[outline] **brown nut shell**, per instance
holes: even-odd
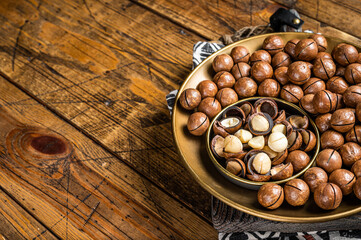
[[[296,58],[295,54],[295,50],[297,43],[301,40],[299,39],[292,39],[287,42],[285,46],[284,51],[289,54],[291,58],[295,59]]]
[[[227,54],[220,54],[215,57],[212,63],[213,68],[215,72],[226,71],[230,72],[234,64],[232,57]]]
[[[298,61],[291,63],[288,68],[287,73],[290,82],[297,85],[301,85],[305,83],[308,81],[311,75],[311,71],[307,63],[302,61]]]
[[[276,35],[272,35],[265,38],[262,47],[264,49],[272,55],[272,56],[276,54],[277,53],[282,52],[285,46],[283,39],[280,36]]]
[[[317,143],[315,134],[311,131],[306,129],[301,129],[300,131],[302,136],[303,144],[302,143],[301,149],[306,152],[313,150]]]
[[[350,167],[357,161],[361,159],[361,146],[356,143],[352,142],[348,142],[341,146],[339,152],[343,161],[343,163],[346,167]]]
[[[270,64],[271,64],[271,56],[267,51],[263,50],[258,50],[256,51],[251,55],[250,60],[251,65],[252,65],[257,62],[262,61],[264,61]]]
[[[306,182],[301,179],[292,179],[285,184],[284,189],[285,200],[291,205],[294,206],[300,206],[304,205],[307,201],[310,195],[310,189]]]
[[[232,67],[231,72],[235,79],[237,80],[244,77],[249,77],[250,75],[251,66],[244,62],[239,62]]]
[[[314,200],[316,204],[316,205],[325,210],[329,210],[336,209],[340,204],[342,200],[342,192],[340,188],[335,184],[331,183],[321,183],[316,189],[314,193]]]
[[[278,165],[284,162],[288,155],[288,150],[286,149],[287,150],[282,151],[284,152],[278,153],[276,157],[272,159],[272,166]]]
[[[355,183],[353,187],[353,191],[356,197],[361,200],[361,178],[358,178]]]
[[[271,175],[263,175],[255,173],[253,174],[246,174],[246,176],[249,180],[257,182],[266,182],[270,180],[271,179]]]
[[[274,120],[276,122],[280,122],[286,120],[286,114],[285,110],[281,110],[281,112],[280,110],[277,116]]]
[[[357,120],[361,122],[361,102],[359,102],[356,106],[355,113]]]
[[[353,63],[349,65],[348,65],[345,70],[344,76],[348,83],[352,84],[356,84],[361,83],[361,64],[357,63]]]
[[[258,95],[266,97],[278,97],[279,94],[281,89],[280,85],[276,80],[272,79],[266,79],[259,85],[258,90]]]
[[[323,80],[318,78],[312,77],[303,85],[303,88],[304,94],[314,94],[318,92],[326,89],[326,85],[324,81]]]
[[[308,154],[306,152],[299,150],[294,150],[288,154],[288,156],[285,162],[288,163],[290,162],[293,166],[294,170],[294,172],[299,172],[305,168],[309,163],[310,162],[310,158]]]
[[[235,158],[228,158],[226,162],[226,170],[227,170],[231,173],[235,175],[240,177],[245,178],[246,171],[246,167],[243,161],[239,159]]]
[[[248,77],[244,77],[246,78],[240,78],[236,83],[234,86],[234,88],[240,98],[245,98],[255,96],[257,92],[257,87],[258,89],[257,83],[252,79]]]
[[[316,42],[312,39],[301,39],[297,44],[295,50],[295,55],[298,60],[307,61],[311,61],[316,58],[318,51],[318,47]]]
[[[314,34],[309,37],[309,38],[313,39],[316,43],[318,47],[318,52],[325,52],[327,50],[327,46],[328,46],[326,38],[320,34]]]
[[[337,169],[340,169],[342,166],[342,159],[339,153],[334,149],[323,149],[318,155],[316,159],[316,162],[317,166],[322,168],[323,169],[328,173],[330,173]]]
[[[313,168],[309,168],[305,173],[304,172],[303,179],[307,184],[312,192],[314,192],[317,187],[322,183],[327,183],[328,181],[328,176],[327,174],[322,168],[318,167],[311,167]]]
[[[246,102],[242,103],[239,107],[244,113],[244,114],[247,120],[248,116],[249,116],[255,113],[255,110],[253,106],[250,102]]]
[[[355,174],[356,178],[360,178],[361,176],[361,160],[357,160],[353,165],[352,164],[351,171]]]
[[[209,119],[206,115],[206,114],[199,112],[194,112],[196,113],[191,114],[189,118],[188,117],[187,128],[188,130],[192,135],[199,136],[203,135],[207,130],[209,125]]]
[[[271,116],[272,119],[274,119],[277,117],[278,113],[278,106],[276,102],[272,99],[265,98],[261,98],[254,103],[255,112],[261,112],[266,113]]]
[[[201,82],[197,85],[197,90],[200,92],[202,99],[208,97],[215,97],[218,91],[218,87],[217,86],[213,81],[209,80],[205,80]]]
[[[276,184],[272,183],[269,183],[262,185],[260,189],[258,190],[257,197],[259,203],[264,207],[268,209],[275,209],[279,207],[283,203],[284,199],[284,192],[282,187]]]
[[[307,94],[302,97],[299,103],[300,107],[311,114],[317,114],[317,112],[315,108],[314,107],[313,102],[314,94]]]
[[[336,66],[332,59],[328,59],[320,58],[314,61],[313,68],[312,70],[314,75],[315,76],[321,79],[326,80],[327,80],[334,76],[336,72]]]
[[[307,116],[292,115],[288,117],[287,120],[292,126],[293,128],[298,129],[307,129],[309,125],[309,120]]]
[[[275,181],[286,179],[292,176],[293,174],[293,165],[290,163],[285,164],[281,163],[282,164],[277,165],[273,167],[272,166],[271,173],[271,179]]]
[[[251,69],[251,75],[256,81],[260,83],[266,79],[272,78],[273,74],[273,70],[272,66],[268,63],[263,61],[259,61],[259,62],[254,63]]]
[[[288,83],[289,81],[287,73],[288,69],[288,67],[280,67],[274,70],[274,75],[277,81],[282,85],[284,85]]]
[[[303,142],[301,133],[299,131],[295,130],[291,133],[291,135],[287,138],[288,140],[288,151],[290,152],[301,148]]]
[[[224,137],[223,137],[219,135],[215,135],[212,139],[210,145],[211,150],[215,157],[219,159],[220,159],[224,158],[224,145],[225,145],[224,141]]]
[[[272,61],[272,66],[275,70],[276,69],[280,67],[288,67],[291,63],[292,62],[290,57],[287,53],[283,52],[279,52],[273,56]]]
[[[347,142],[355,142],[359,144],[361,144],[361,127],[360,125],[356,125],[346,134],[345,138]]]
[[[331,113],[325,113],[327,114],[318,115],[315,120],[316,125],[319,131],[322,133],[330,129],[331,127],[331,123],[330,123],[332,115]]]
[[[345,79],[339,76],[335,76],[328,80],[326,84],[326,89],[334,93],[341,94],[342,94],[346,91],[349,86]]]
[[[304,95],[304,94],[301,87],[293,84],[287,84],[282,87],[280,94],[281,98],[289,102],[297,104]]]
[[[223,118],[232,117],[237,117],[241,118],[243,123],[245,122],[246,116],[244,112],[240,107],[236,106],[233,106],[228,108],[223,112],[222,116],[222,120]]]
[[[332,111],[332,109],[336,106],[337,100],[336,95],[333,93],[327,90],[324,90],[317,92],[314,97],[313,102],[314,107],[318,113],[326,113]]]
[[[257,136],[260,135],[267,135],[272,129],[273,125],[273,121],[269,114],[261,112],[257,112],[249,116],[248,123],[249,130],[252,134]]]
[[[242,127],[242,122],[243,122],[241,118],[232,116],[233,117],[228,117],[220,120],[219,122],[220,126],[224,128],[228,133],[233,134],[237,131]]]
[[[356,107],[357,103],[361,102],[361,86],[356,85],[352,85],[354,86],[351,86],[344,92],[343,97],[344,102],[346,105],[346,106],[354,108]]]
[[[201,101],[201,95],[199,91],[195,89],[191,88],[187,88],[189,89],[185,89],[181,94],[179,98],[179,102],[182,107],[187,110],[192,110],[196,108],[199,104]]]
[[[216,96],[216,98],[220,103],[223,108],[232,104],[238,101],[238,96],[236,92],[231,88],[223,88],[219,90]]]
[[[204,113],[211,119],[215,116],[222,110],[221,105],[217,99],[209,97],[203,99],[197,108],[199,112],[203,112]]]
[[[351,171],[344,169],[337,169],[330,174],[329,178],[329,182],[332,183],[333,183],[340,187],[341,190],[343,195],[349,195],[353,190],[353,185],[354,185],[356,181],[356,177],[355,176]]]
[[[215,135],[219,135],[223,137],[224,138],[229,135],[229,134],[220,123],[221,122],[216,120],[214,123],[212,128]]]
[[[344,138],[342,134],[336,131],[332,130],[328,130],[321,134],[321,136],[320,141],[322,150],[323,149],[330,148],[335,149],[339,149],[344,143]]]
[[[352,129],[355,124],[356,119],[355,116],[354,112],[349,108],[342,108],[344,109],[339,109],[335,111],[332,115],[330,123],[332,128],[337,131],[343,133],[347,132]]]
[[[218,89],[227,88],[232,88],[234,85],[236,81],[233,75],[230,73],[226,71],[220,71],[222,72],[218,72],[213,78],[214,83],[217,85]]]
[[[235,64],[240,63],[238,62],[243,62],[248,63],[250,56],[249,50],[246,47],[242,46],[237,46],[233,48],[232,48],[230,56],[231,56]]]
[[[335,76],[342,76],[343,78],[346,68],[345,67],[338,65],[336,65],[336,71]]]
[[[334,58],[337,63],[343,66],[346,66],[357,61],[358,57],[358,53],[357,49],[353,46],[349,44],[347,44],[341,43],[335,47],[332,53],[333,58]]]
[[[320,50],[317,54],[315,59],[313,60],[316,61],[318,59],[331,59],[331,60],[333,59],[331,55],[332,54],[330,54],[326,52],[320,52]]]

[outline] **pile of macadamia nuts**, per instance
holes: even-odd
[[[313,167],[307,170],[301,179],[294,179],[286,183],[283,187],[272,183],[264,184],[258,192],[258,200],[261,205],[269,209],[273,209],[279,207],[285,199],[290,205],[297,206],[304,205],[312,192],[316,204],[321,208],[327,210],[335,209],[340,205],[343,196],[353,194],[361,200],[361,124],[361,53],[351,44],[341,43],[333,48],[331,54],[326,52],[328,44],[326,38],[319,34],[314,34],[306,39],[293,39],[285,43],[282,38],[276,35],[268,36],[264,41],[261,49],[251,53],[244,46],[237,46],[233,48],[230,54],[220,54],[214,58],[212,66],[215,73],[213,79],[200,82],[196,89],[186,89],[180,96],[179,102],[186,109],[194,111],[190,116],[187,126],[190,133],[199,136],[205,133],[209,125],[209,121],[225,107],[241,99],[254,96],[260,96],[280,98],[292,103],[297,104],[311,115],[321,134],[320,142],[321,150],[316,160],[317,167]]]

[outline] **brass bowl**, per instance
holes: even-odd
[[[229,181],[220,174],[208,155],[206,148],[206,136],[200,137],[193,136],[188,132],[186,127],[188,118],[191,112],[182,109],[178,104],[178,99],[182,91],[187,88],[195,88],[199,82],[205,79],[212,79],[214,73],[211,66],[213,60],[216,55],[224,53],[230,53],[232,48],[239,45],[246,46],[251,53],[262,48],[263,39],[272,34],[265,34],[245,39],[227,46],[212,55],[206,59],[191,72],[180,88],[173,111],[172,120],[172,130],[176,148],[183,163],[197,182],[207,191],[214,196],[228,205],[239,210],[249,214],[270,220],[302,223],[317,222],[333,220],[351,215],[361,211],[361,201],[352,196],[345,196],[337,209],[330,211],[321,210],[311,198],[303,207],[292,207],[287,204],[283,204],[278,209],[270,211],[261,207],[256,201],[257,195],[256,191],[247,189],[239,186]],[[310,33],[277,33],[277,35],[283,38],[285,42],[295,38],[301,39],[309,37]],[[339,39],[325,36],[328,42],[328,53],[338,44],[346,41]],[[356,47],[360,52],[360,47]]]
[[[273,183],[280,184],[284,183],[292,179],[299,177],[308,169],[313,165],[317,156],[319,152],[320,146],[320,138],[318,129],[314,122],[304,110],[294,104],[288,102],[281,99],[273,98],[267,98],[275,100],[278,106],[279,110],[285,110],[288,115],[294,115],[307,116],[309,120],[309,128],[316,136],[316,145],[314,149],[309,153],[311,161],[303,170],[286,179],[275,181],[260,182],[252,181],[248,179],[242,178],[231,173],[225,169],[224,162],[223,163],[216,159],[211,149],[210,144],[213,137],[214,136],[213,129],[214,122],[221,119],[223,113],[229,108],[236,105],[237,106],[244,102],[249,102],[253,104],[255,101],[265,97],[252,97],[243,99],[225,108],[217,115],[214,118],[210,124],[206,134],[206,148],[209,156],[212,162],[216,168],[225,178],[234,183],[242,187],[253,190],[258,190],[263,184],[271,182]]]

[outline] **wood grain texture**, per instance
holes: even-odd
[[[359,20],[361,16],[361,3],[356,0],[345,1],[333,0],[319,0],[315,1],[309,0],[274,0],[277,2],[291,8],[294,8],[301,13],[310,17],[322,23],[322,25],[328,25],[339,30],[350,34],[359,38],[361,38],[361,34],[359,30]]]
[[[58,237],[65,239],[207,239],[216,237],[216,232],[212,226],[169,196],[153,184],[130,168],[120,160],[109,154],[67,123],[59,119],[41,105],[19,90],[4,79],[0,77],[0,139],[0,185],[16,199],[20,202],[23,207],[33,215]],[[41,148],[31,143],[40,136],[48,136],[60,139],[65,147],[54,148],[51,144],[56,146],[56,142],[50,141]],[[47,233],[46,229],[37,234],[33,239],[37,239]]]
[[[2,17],[4,34],[0,38],[4,43],[0,51],[0,70],[19,86],[93,138],[170,194],[209,219],[209,195],[196,183],[180,162],[173,143],[169,114],[164,97],[169,91],[176,89],[190,71],[193,44],[202,38],[186,31],[180,32],[182,28],[128,1],[90,1],[43,1],[37,5],[26,4],[32,8],[35,16],[31,17],[24,15],[16,9],[8,9],[8,12],[14,11],[19,17],[13,19],[11,14]],[[24,18],[21,22],[24,26],[18,24],[20,17]]]

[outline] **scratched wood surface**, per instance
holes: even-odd
[[[222,34],[230,34],[244,26],[266,24],[274,11],[285,5],[299,9],[305,22],[304,28],[360,43],[360,36],[355,27],[341,27],[341,16],[331,19],[325,17],[324,1],[317,1],[318,11],[313,1],[270,1],[264,0],[226,1],[124,0],[1,0],[0,5],[0,132],[0,203],[7,203],[0,207],[0,238],[13,239],[215,239],[218,235],[211,225],[210,212],[210,195],[195,182],[179,160],[172,138],[169,113],[165,101],[165,95],[170,91],[178,88],[191,70],[193,44],[198,41],[217,40]],[[51,136],[54,144],[61,144],[63,152],[43,153],[43,147],[34,148],[34,144],[24,144],[23,138],[31,142],[44,136]],[[349,5],[332,2],[332,12],[344,11]]]

